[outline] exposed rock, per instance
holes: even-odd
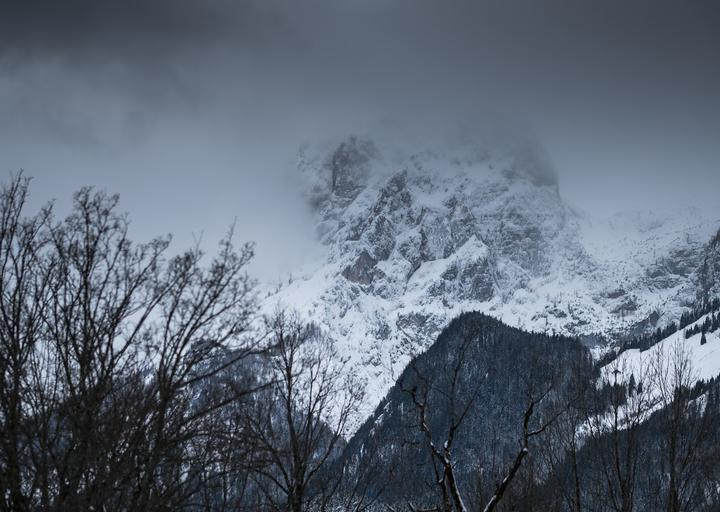
[[[616,299],[626,295],[627,292],[622,288],[617,288],[606,293],[606,297],[610,299]]]
[[[464,300],[483,302],[490,300],[494,292],[494,285],[491,267],[489,261],[483,258],[477,261],[469,262],[462,270],[459,275],[460,284],[458,296]]]
[[[700,296],[705,300],[720,296],[720,231],[718,231],[711,241],[704,252],[701,265],[698,272],[699,278]]]
[[[448,257],[452,252],[454,248],[451,233],[450,226],[446,219],[434,214],[425,215],[420,231],[421,235],[421,254],[424,261],[430,261]]]
[[[336,197],[346,200],[351,200],[355,198],[366,184],[370,173],[370,162],[378,157],[379,153],[372,142],[359,139],[352,136],[338,146],[332,155],[328,163],[330,174],[330,190]]]
[[[390,221],[384,216],[380,215],[372,221],[369,228],[365,233],[364,240],[373,251],[373,255],[376,260],[386,260],[391,254],[395,245],[395,235]]]
[[[363,250],[358,256],[353,263],[345,268],[342,273],[343,277],[350,281],[364,285],[369,285],[373,280],[375,265],[377,262],[367,251]]]
[[[616,315],[621,316],[628,315],[634,313],[638,310],[639,306],[637,302],[635,297],[629,296],[631,297],[626,297],[624,301],[614,308],[611,312]]]
[[[412,313],[405,315],[400,315],[397,320],[396,324],[399,329],[406,331],[414,332],[423,331],[429,319],[429,315],[421,313]]]

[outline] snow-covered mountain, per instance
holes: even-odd
[[[340,351],[367,384],[367,398],[362,411],[368,415],[393,383],[411,357],[428,348],[448,321],[464,311],[478,310],[524,330],[553,331],[599,341],[675,320],[703,289],[715,290],[720,248],[712,252],[707,244],[718,227],[718,221],[704,220],[698,211],[686,210],[664,217],[635,211],[599,221],[568,205],[562,198],[557,176],[540,151],[528,144],[490,144],[469,140],[416,150],[351,137],[336,145],[302,148],[298,166],[308,184],[307,195],[315,214],[323,254],[288,281],[267,293],[265,307],[269,310],[279,305],[294,308],[327,330],[337,341]]]

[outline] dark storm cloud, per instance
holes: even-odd
[[[632,109],[674,107],[673,102],[691,104],[710,101],[717,106],[714,88],[718,84],[720,47],[718,3],[704,0],[691,2],[609,0],[602,2],[558,0],[501,2],[496,1],[358,0],[309,0],[296,2],[273,0],[125,0],[21,0],[4,2],[0,26],[0,48],[8,67],[37,59],[59,60],[117,80],[115,65],[130,74],[129,82],[165,78],[162,87],[191,88],[194,80],[261,88],[286,85],[286,90],[269,90],[279,95],[305,94],[356,97],[381,105],[405,101],[408,107],[454,106],[453,101],[518,110],[542,108],[549,100],[553,107],[577,108],[628,107]]]
[[[8,49],[66,54],[77,51],[86,56],[92,52],[110,51],[142,56],[149,44],[155,48],[177,44],[185,44],[198,38],[203,39],[225,23],[226,19],[216,4],[186,0],[127,0],[123,1],[103,0],[22,0],[3,2],[3,15],[0,21],[0,42]]]
[[[357,131],[372,132],[380,121],[390,118],[431,131],[460,121],[501,117],[526,126],[544,143],[561,176],[561,189],[575,204],[603,211],[635,206],[665,207],[668,203],[693,202],[718,210],[712,191],[720,187],[720,65],[720,3],[713,1],[582,1],[276,0],[17,0],[0,2],[0,172],[23,167],[36,178],[37,196],[65,196],[80,185],[91,184],[121,192],[125,205],[150,234],[166,231],[218,233],[236,216],[244,237],[258,239],[268,259],[305,251],[311,231],[303,226],[302,202],[290,163],[299,143]],[[253,212],[265,207],[262,223]],[[187,205],[204,205],[197,212]]]

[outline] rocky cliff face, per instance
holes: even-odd
[[[564,203],[554,171],[534,150],[519,146],[498,151],[470,142],[402,154],[394,148],[352,137],[328,149],[306,148],[299,155],[299,170],[308,178],[308,197],[316,215],[318,236],[325,250],[322,259],[302,270],[290,283],[268,294],[267,308],[280,304],[295,308],[329,331],[369,387],[365,412],[370,413],[411,357],[429,346],[449,320],[464,311],[479,310],[520,328],[605,339],[633,329],[641,330],[676,318],[698,295],[698,282],[717,282],[718,258],[706,251],[706,243],[716,226],[698,220],[697,212],[687,211],[665,219],[637,212],[595,222]]]
[[[706,248],[703,254],[698,275],[698,281],[701,298],[708,299],[715,297],[720,296],[720,231],[718,231]]]

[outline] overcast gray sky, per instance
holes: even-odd
[[[266,277],[297,265],[313,236],[291,163],[299,143],[357,131],[368,131],[388,117],[431,126],[493,113],[527,127],[545,146],[561,177],[561,191],[570,202],[597,214],[633,207],[663,209],[694,202],[720,217],[720,29],[720,3],[715,1],[551,0],[486,1],[364,0],[124,0],[0,0],[0,172],[4,176],[20,168],[35,177],[34,196],[38,201],[57,197],[61,207],[79,186],[92,185],[120,193],[141,238],[172,231],[182,246],[200,233],[212,241],[237,217],[239,237],[259,241],[259,273]]]

